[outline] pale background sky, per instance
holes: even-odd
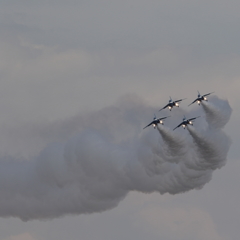
[[[55,133],[55,126],[72,118],[75,125],[74,117],[90,111],[95,111],[114,104],[121,97],[127,94],[134,94],[139,96],[150,105],[159,109],[168,101],[169,95],[178,98],[187,97],[189,102],[195,98],[198,89],[202,94],[213,91],[219,98],[228,99],[233,111],[232,117],[225,130],[232,139],[232,144],[226,166],[214,172],[213,179],[200,190],[172,196],[168,194],[162,195],[156,193],[148,195],[132,191],[116,208],[105,212],[88,215],[68,216],[62,218],[44,221],[35,220],[26,222],[13,218],[0,218],[0,240],[50,240],[81,239],[85,240],[136,239],[192,240],[190,239],[234,240],[239,238],[240,211],[239,174],[240,169],[238,144],[240,139],[238,133],[240,116],[239,112],[240,60],[240,2],[231,0],[194,1],[184,0],[160,1],[125,0],[121,1],[72,1],[50,0],[46,1],[0,1],[0,135],[0,155],[29,158],[36,155],[50,142],[60,139],[65,132]],[[186,103],[181,106],[187,110]],[[145,118],[151,119],[152,115]]]

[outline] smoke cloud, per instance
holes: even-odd
[[[211,180],[212,173],[215,169],[220,168],[226,163],[226,159],[230,144],[230,138],[223,132],[223,128],[228,121],[232,111],[227,101],[216,98],[211,102],[206,102],[192,112],[202,115],[195,122],[194,127],[190,126],[185,130],[179,128],[173,132],[172,130],[181,120],[184,111],[180,109],[173,109],[171,118],[166,119],[164,126],[159,125],[157,130],[150,127],[142,130],[156,109],[147,105],[139,98],[130,97],[120,101],[114,106],[79,117],[77,123],[69,120],[58,126],[58,130],[62,133],[62,128],[71,129],[67,139],[47,145],[40,154],[31,160],[21,160],[4,156],[0,160],[0,217],[17,217],[25,221],[33,219],[49,219],[71,214],[82,214],[100,212],[116,207],[129,191],[140,191],[144,193],[158,192],[162,194],[167,193],[174,194],[181,193],[194,189],[200,189]],[[72,128],[67,125],[74,125],[78,127]],[[72,134],[73,128],[76,133]]]

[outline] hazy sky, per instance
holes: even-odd
[[[181,104],[182,108],[188,111],[187,105],[195,98],[198,90],[202,93],[213,92],[220,98],[227,99],[233,110],[231,118],[224,131],[233,139],[226,166],[214,172],[212,180],[201,189],[177,195],[131,192],[112,210],[87,215],[67,216],[46,221],[34,220],[26,222],[14,217],[0,219],[0,240],[56,240],[74,239],[95,240],[142,239],[186,240],[190,239],[235,240],[239,235],[240,212],[239,208],[240,194],[238,188],[240,165],[238,157],[238,144],[239,140],[238,125],[240,118],[239,110],[240,62],[240,18],[239,14],[240,2],[231,0],[193,1],[182,0],[160,1],[125,0],[121,1],[73,1],[51,1],[0,1],[0,114],[0,157],[26,158],[30,161],[42,151],[48,144],[63,141],[81,130],[86,114],[97,114],[103,108],[116,105],[128,96],[149,106],[149,113],[142,122],[150,121],[154,112],[161,108],[168,100],[170,95],[174,98],[188,98]],[[123,133],[127,132],[121,124]],[[188,135],[186,131],[181,134]]]

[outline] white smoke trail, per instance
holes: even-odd
[[[225,164],[227,153],[230,147],[230,140],[222,131],[218,131],[210,129],[207,129],[206,132],[202,133],[198,133],[195,129],[190,126],[187,126],[188,130],[194,141],[195,146],[195,150],[197,154],[200,161],[198,165],[204,168],[209,168],[214,170],[221,167]]]
[[[175,194],[203,187],[211,178],[214,169],[219,168],[225,164],[230,142],[228,138],[219,127],[225,125],[230,116],[231,109],[223,100],[217,99],[218,106],[222,104],[223,108],[219,111],[215,111],[215,105],[203,107],[206,114],[206,118],[209,125],[208,130],[199,132],[191,127],[187,128],[192,138],[179,137],[178,133],[174,132],[163,126],[159,126],[157,131],[151,128],[141,131],[145,123],[143,120],[150,115],[153,109],[138,101],[127,99],[114,107],[110,107],[90,115],[79,118],[80,122],[79,131],[75,136],[64,142],[48,145],[37,157],[30,161],[13,159],[5,157],[0,159],[0,217],[18,217],[24,220],[54,218],[68,214],[75,214],[99,212],[116,207],[129,191],[139,191],[148,193],[156,191],[163,193]],[[216,115],[220,118],[222,124],[218,124]]]
[[[208,122],[209,126],[209,127],[218,128],[223,128],[229,120],[231,115],[232,110],[228,102],[229,101],[222,101],[224,100],[218,101],[220,100],[216,97],[212,97],[211,100],[211,102],[208,102],[202,101],[202,106],[204,111],[206,115],[206,121]]]
[[[185,156],[188,150],[185,140],[178,138],[180,137],[175,135],[173,131],[167,128],[162,126],[163,125],[158,125],[158,130],[161,135],[164,142],[161,146],[162,150],[161,149],[161,153],[163,153],[168,162],[173,162],[178,163],[182,157],[183,158]]]

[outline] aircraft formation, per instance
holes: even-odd
[[[186,98],[173,101],[171,97],[170,98],[169,103],[159,110],[160,111],[167,108],[171,111],[173,107],[179,107],[180,102],[186,99]],[[182,126],[185,129],[187,125],[193,125],[193,121],[198,118],[201,116],[199,116],[187,119],[184,115],[184,117],[181,123],[172,130],[174,130]],[[162,121],[171,116],[156,118],[156,115],[154,115],[153,121],[143,128],[144,129],[152,125],[154,128],[155,129],[159,123],[163,125],[165,123]],[[191,103],[187,106],[193,105],[192,104],[196,103],[199,105],[200,105],[202,101],[208,101],[207,96],[208,96],[213,93],[213,92],[202,95],[201,95],[198,90],[198,95],[196,99]]]

